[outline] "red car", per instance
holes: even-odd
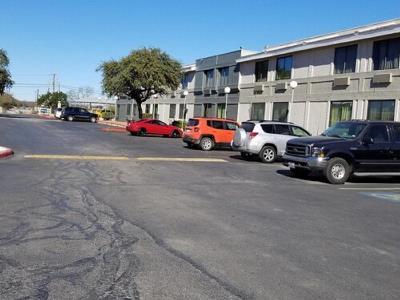
[[[160,120],[150,119],[144,119],[137,121],[128,121],[126,129],[132,135],[139,135],[143,136],[148,135],[157,135],[161,136],[177,138],[182,136],[182,130],[176,126],[168,125]]]

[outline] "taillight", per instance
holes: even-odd
[[[194,130],[194,132],[199,132],[199,128],[197,127],[195,127]]]
[[[258,134],[258,132],[252,132],[249,134],[249,138],[251,139],[257,136]]]

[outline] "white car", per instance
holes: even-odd
[[[252,155],[258,155],[262,162],[267,163],[273,163],[278,157],[282,157],[285,151],[287,141],[297,137],[301,137],[310,136],[310,133],[301,127],[291,123],[272,121],[247,121],[242,123],[240,127],[236,130],[232,144],[232,150],[240,151],[243,158],[247,158]]]
[[[55,111],[54,116],[59,119],[61,118],[62,110],[62,108],[57,108]]]

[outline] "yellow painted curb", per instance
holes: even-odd
[[[128,157],[120,156],[92,156],[84,155],[80,156],[76,155],[25,155],[24,158],[35,159],[49,159],[70,160],[129,160],[129,158]]]
[[[180,158],[162,157],[138,157],[137,160],[140,161],[161,161],[188,162],[227,162],[227,161],[223,159],[213,158]]]

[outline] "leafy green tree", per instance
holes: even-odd
[[[0,49],[0,95],[3,95],[6,88],[10,88],[13,84],[14,83],[11,79],[11,75],[8,69],[9,61],[6,51],[2,49]]]
[[[52,93],[48,92],[48,93],[42,95],[38,98],[37,102],[38,106],[42,106],[41,105],[52,108],[53,109],[57,108],[58,102],[60,101],[62,106],[68,106],[67,97],[66,93],[60,92],[56,92]]]
[[[111,96],[120,95],[125,95],[136,101],[140,119],[143,114],[141,104],[150,98],[152,94],[157,94],[161,96],[178,87],[181,79],[181,64],[177,61],[173,59],[166,53],[157,48],[143,48],[141,49],[132,51],[129,55],[118,61],[113,60],[104,62],[96,71],[102,71],[103,75],[102,85],[104,92]]]

